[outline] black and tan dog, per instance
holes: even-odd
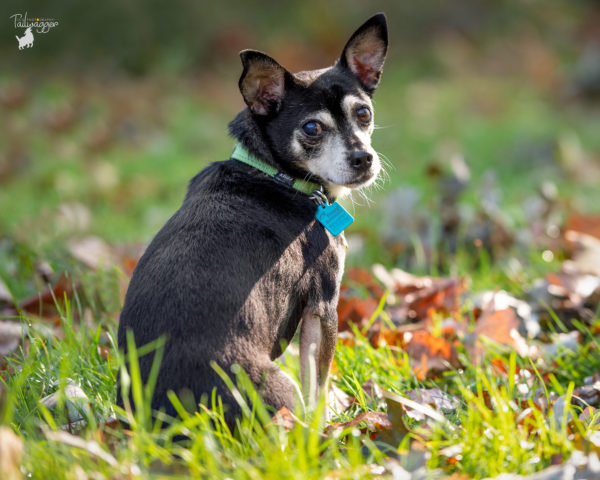
[[[182,206],[153,239],[134,272],[121,315],[118,336],[119,347],[127,351],[126,331],[131,330],[138,347],[163,336],[166,342],[151,406],[174,416],[175,411],[167,397],[167,391],[193,396],[196,402],[216,388],[228,410],[227,417],[231,425],[241,409],[213,367],[213,361],[230,375],[233,364],[243,367],[267,404],[276,409],[298,405],[296,384],[273,363],[300,328],[300,360],[304,398],[312,404],[325,389],[336,342],[337,328],[336,308],[345,255],[344,234],[334,235],[347,224],[347,214],[334,199],[374,182],[380,170],[380,160],[369,142],[374,127],[371,97],[378,84],[387,50],[387,26],[384,14],[377,14],[365,22],[350,38],[336,64],[329,68],[292,74],[267,55],[249,49],[240,53],[243,65],[239,86],[247,107],[230,123],[230,132],[239,142],[232,159],[212,164],[193,178]],[[142,380],[147,381],[152,363],[151,353],[139,359]]]

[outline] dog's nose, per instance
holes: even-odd
[[[372,158],[373,158],[371,154],[365,151],[359,151],[353,153],[351,157],[351,165],[354,169],[359,170],[365,170],[371,166],[372,162]]]

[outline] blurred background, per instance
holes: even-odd
[[[368,265],[376,261],[429,273],[461,273],[483,263],[509,275],[518,262],[543,266],[557,260],[549,247],[573,218],[592,218],[600,209],[600,2],[591,0],[455,1],[275,1],[247,2],[107,0],[93,4],[72,0],[58,2],[4,0],[0,20],[0,272],[5,280],[20,271],[14,259],[45,258],[51,263],[71,254],[94,256],[121,245],[143,247],[180,205],[189,179],[210,162],[228,158],[234,143],[227,135],[227,124],[244,105],[236,85],[241,71],[238,53],[243,48],[263,49],[291,71],[328,66],[336,60],[351,32],[372,14],[383,10],[388,16],[391,43],[381,85],[375,95],[377,129],[372,143],[387,161],[384,188],[356,195],[345,203],[358,220],[347,232],[350,245],[349,264]],[[36,33],[34,47],[19,50],[16,35],[23,36],[24,28],[15,28],[13,15],[27,13],[29,18],[52,18],[60,23],[47,33]],[[480,281],[494,285],[496,276],[487,274]]]

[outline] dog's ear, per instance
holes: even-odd
[[[358,79],[367,92],[372,93],[378,85],[382,71],[387,51],[388,43],[388,38],[386,16],[382,13],[378,13],[370,18],[354,32],[347,43],[344,49],[341,57],[339,63],[342,67],[350,70]]]
[[[253,113],[260,115],[267,115],[275,113],[279,110],[285,93],[286,78],[291,75],[280,65],[273,59],[267,55],[261,52],[253,50],[243,50],[240,54],[241,60],[244,68],[239,81],[239,87],[245,102]]]

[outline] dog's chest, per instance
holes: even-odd
[[[325,302],[331,301],[337,293],[343,272],[346,251],[344,235],[332,236],[318,221],[313,220],[288,244],[271,271],[272,275],[270,279],[271,287],[281,288],[280,296],[303,297],[303,300]]]
[[[316,315],[329,315],[336,310],[346,251],[343,234],[334,237],[316,221],[310,223],[303,232],[291,241],[271,270],[256,286],[249,299],[253,307],[253,316],[260,310],[259,317],[271,319],[262,325],[252,322],[263,333],[262,337],[267,341],[267,347],[271,352],[271,358],[277,358],[281,353],[281,342],[289,343],[294,335],[303,313],[307,308]]]

